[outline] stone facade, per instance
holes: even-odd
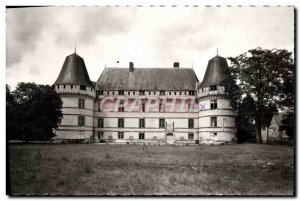
[[[198,81],[193,69],[180,69],[178,62],[174,63],[174,68],[162,69],[150,69],[134,68],[132,61],[128,70],[113,68],[104,70],[96,84],[92,83],[89,79],[83,59],[75,53],[67,57],[60,74],[54,85],[55,89],[63,101],[63,118],[59,127],[56,132],[56,141],[69,140],[74,140],[90,142],[123,143],[161,144],[186,143],[192,144],[203,143],[221,143],[235,141],[236,126],[235,122],[236,112],[231,107],[224,95],[225,91],[223,86],[218,85],[219,81],[211,86],[206,86]],[[170,75],[167,82],[158,77],[162,75]],[[207,71],[211,68],[209,63]],[[210,76],[206,73],[205,77]]]

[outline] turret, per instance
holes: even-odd
[[[236,119],[237,111],[230,106],[230,100],[226,98],[225,93],[225,88],[221,83],[226,80],[229,75],[229,71],[228,66],[226,59],[217,55],[209,61],[202,83],[197,87],[197,97],[199,104],[199,141],[203,143],[214,143],[212,144],[236,141]]]
[[[63,118],[59,127],[56,132],[57,135],[56,140],[61,141],[61,140],[76,141],[88,141],[92,138],[93,132],[93,119],[94,101],[96,96],[95,92],[95,88],[90,80],[85,64],[84,60],[76,52],[66,57],[60,73],[57,79],[54,84],[56,92],[60,95],[63,101],[62,111],[63,115]]]

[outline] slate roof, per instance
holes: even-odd
[[[290,124],[286,124],[288,123],[292,123],[290,122],[284,122],[283,120],[289,117],[291,117],[294,115],[290,113],[279,113],[277,114],[276,114],[272,117],[277,121],[275,122],[279,125],[278,126],[282,127],[280,126],[294,126]]]
[[[218,85],[228,77],[228,66],[227,62],[225,58],[219,56],[215,56],[215,57],[210,60],[209,60],[207,68],[202,82],[199,87],[200,88],[204,88],[216,85]]]
[[[54,84],[56,85],[59,84],[65,84],[82,85],[92,87],[94,87],[92,82],[90,80],[84,61],[80,56],[75,53],[71,54],[72,55],[67,56],[65,60],[60,73],[57,79]]]
[[[128,68],[105,68],[97,82],[96,89],[101,90],[136,90],[134,91],[143,90],[149,90],[158,91],[162,90],[167,91],[167,90],[174,91],[195,90],[196,84],[199,81],[193,69],[183,68],[135,68],[131,74]]]

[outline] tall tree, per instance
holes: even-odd
[[[15,138],[19,138],[15,135],[17,135],[16,129],[17,125],[15,121],[15,114],[16,104],[15,99],[12,93],[11,92],[9,85],[6,85],[6,128],[7,136],[9,136],[10,137],[6,139],[9,140]]]
[[[239,86],[240,90],[239,102],[246,93],[253,98],[255,105],[255,111],[256,139],[258,143],[262,143],[261,134],[261,128],[263,120],[263,112],[267,110],[270,105],[274,104],[282,110],[294,111],[295,99],[294,95],[295,89],[294,61],[292,57],[292,53],[286,50],[278,49],[274,49],[270,50],[266,49],[256,48],[257,49],[252,49],[236,57],[230,57],[229,59],[231,63],[230,70],[234,76],[236,82]]]
[[[18,84],[16,88],[12,93],[16,104],[14,116],[15,116],[15,121],[17,125],[16,132],[18,138],[25,141],[34,140],[47,140],[51,139],[54,135],[53,128],[57,128],[60,121],[62,117],[61,106],[62,108],[62,100],[53,88],[48,85],[37,85],[34,83],[22,83],[24,82]]]

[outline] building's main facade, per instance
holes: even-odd
[[[105,141],[111,143],[152,143],[156,144],[191,143],[215,143],[235,141],[236,125],[235,121],[236,111],[230,106],[229,101],[224,95],[224,87],[219,85],[226,79],[228,66],[225,58],[217,56],[209,61],[203,81],[200,83],[193,69],[180,68],[179,63],[175,62],[173,68],[135,68],[131,61],[128,68],[105,68],[100,77],[96,83],[91,82],[83,59],[75,53],[67,56],[60,73],[54,85],[55,89],[60,95],[63,101],[63,118],[59,127],[56,132],[56,140],[79,140],[95,142]]]

